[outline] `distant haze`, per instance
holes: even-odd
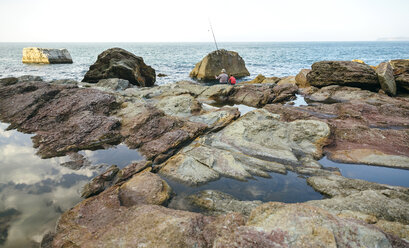
[[[0,0],[0,42],[213,42],[209,26],[210,18],[216,37],[219,42],[228,41],[370,41],[385,37],[409,37],[409,1],[403,0],[289,0],[285,1],[263,0],[212,0],[204,1],[172,0],[145,0],[141,1],[127,0]]]

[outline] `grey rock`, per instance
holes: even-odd
[[[389,62],[383,62],[377,66],[376,70],[377,76],[378,74],[378,79],[382,89],[389,95],[393,95],[392,96],[396,95],[396,84],[393,72],[393,69]]]
[[[23,55],[22,62],[25,63],[32,63],[49,64],[72,63],[73,63],[71,56],[67,49],[50,49],[44,48],[31,47],[27,48],[23,48]]]
[[[100,79],[96,85],[98,87],[102,87],[110,89],[117,91],[122,90],[128,89],[130,85],[128,80],[116,78],[111,78],[107,79]]]
[[[263,203],[260,201],[241,201],[228,194],[219,191],[213,190],[205,190],[197,193],[188,197],[193,205],[199,207],[207,213],[211,215],[217,215],[235,212],[241,213],[245,216],[249,216],[252,210]]]

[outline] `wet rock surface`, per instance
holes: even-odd
[[[116,78],[128,80],[132,84],[145,87],[153,86],[156,80],[156,74],[154,69],[144,63],[143,58],[135,55],[121,48],[112,48],[107,50],[106,50],[99,55],[96,62],[92,65],[91,65],[89,70],[84,77],[83,82],[96,83],[102,79]]]

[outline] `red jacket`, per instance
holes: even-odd
[[[237,84],[236,83],[236,79],[232,76],[231,76],[228,81],[229,81],[231,85]]]

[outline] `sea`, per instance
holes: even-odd
[[[46,81],[58,79],[70,79],[81,81],[91,65],[96,61],[98,55],[106,49],[117,47],[125,49],[143,58],[146,64],[154,68],[157,74],[161,73],[168,76],[157,78],[156,84],[160,85],[189,79],[189,73],[199,61],[216,48],[214,43],[0,43],[0,78],[14,76],[31,75],[40,76]],[[382,62],[394,59],[409,59],[409,41],[405,42],[259,42],[243,43],[239,42],[219,43],[217,48],[236,51],[244,60],[251,75],[240,81],[252,79],[259,74],[268,77],[272,76],[281,77],[295,75],[303,68],[310,68],[314,62],[325,60],[348,60],[359,59],[370,65],[377,65]],[[25,64],[21,63],[23,47],[62,48],[67,48],[73,58],[73,64],[61,64],[45,65]]]
[[[34,134],[24,134],[14,130],[7,130],[8,124],[0,122],[0,247],[38,247],[44,235],[53,230],[60,215],[81,201],[81,190],[84,185],[111,165],[116,163],[121,169],[131,162],[143,159],[137,150],[129,149],[123,144],[104,150],[79,152],[89,161],[89,166],[77,169],[65,166],[70,157],[43,159],[37,156],[31,140]],[[215,43],[0,43],[0,78],[14,76],[31,75],[40,76],[46,81],[61,79],[71,79],[80,81],[101,52],[109,48],[118,47],[125,49],[144,59],[145,63],[153,67],[157,72],[168,76],[157,78],[157,85],[173,83],[182,80],[190,80],[189,73],[200,60],[215,49]],[[280,42],[254,43],[218,43],[219,48],[236,51],[244,60],[251,75],[240,80],[249,80],[260,74],[281,77],[295,75],[303,68],[310,68],[314,62],[325,60],[347,60],[360,59],[370,65],[375,65],[393,59],[409,59],[409,42]],[[321,199],[324,197],[307,185],[306,179],[290,171],[287,175],[270,173],[271,178],[255,178],[245,182],[224,178],[196,188],[190,188],[167,179],[176,195],[168,207],[183,205],[184,196],[206,189],[216,189],[230,194],[241,200],[250,200],[296,202]],[[344,176],[393,185],[408,187],[409,170],[335,163],[325,157],[319,162],[325,167],[338,167]],[[66,48],[72,56],[73,64],[35,65],[21,63],[23,47]],[[253,110],[247,105],[236,106],[243,112]],[[301,96],[297,96],[297,104],[306,105]]]

